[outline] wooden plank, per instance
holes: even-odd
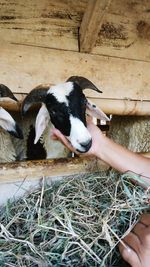
[[[85,157],[81,156],[83,157],[69,158],[64,159],[44,160],[28,161],[20,162],[16,162],[10,163],[0,164],[0,184],[8,183],[13,182],[18,182],[26,180],[31,182],[32,181],[40,179],[44,177],[50,178],[52,177],[57,180],[58,177],[68,176],[75,175],[80,175],[88,173],[89,174],[94,172],[105,171],[109,169],[110,167],[109,165],[98,159],[93,157]],[[146,152],[148,153],[139,153],[142,155],[149,158],[150,152]]]
[[[44,1],[36,0],[24,0],[20,1],[16,0],[0,0],[0,40],[6,44],[7,42],[11,43],[26,44],[36,46],[68,50],[74,51],[78,51],[78,29],[81,23],[83,15],[87,6],[88,0],[81,0],[77,3],[73,0],[68,1],[66,0],[42,0]],[[113,0],[108,11],[104,17],[103,23],[97,39],[96,45],[93,49],[91,53],[132,59],[150,61],[150,0],[122,0]]]
[[[65,176],[78,174],[89,173],[106,170],[110,167],[109,166],[103,162],[94,158],[87,158],[79,157],[77,158],[60,159],[50,160],[32,161],[20,162],[8,163],[4,164],[0,164],[0,184],[5,182],[5,183],[13,181],[20,181],[26,179],[30,179],[30,181],[36,179],[38,179],[44,177],[52,177]]]
[[[55,182],[62,179],[69,178],[70,172],[65,172],[65,176],[63,176],[64,172],[64,167],[61,174],[62,167],[61,166],[59,176],[55,176],[58,174],[58,168],[62,165],[56,163],[55,170],[53,165],[51,174],[51,166],[52,162],[48,162],[45,165],[45,161],[43,163],[43,168],[39,167],[40,163],[36,164],[31,162],[24,166],[20,164],[21,169],[19,169],[19,165],[15,166],[15,164],[7,164],[0,167],[0,174],[2,169],[3,177],[0,176],[0,205],[4,204],[10,199],[17,199],[25,195],[30,193],[38,187],[41,186],[41,178],[45,180],[45,184],[50,185]],[[80,164],[76,162],[72,163],[67,161],[67,166],[70,166],[71,172],[75,177],[79,179],[83,174],[88,173],[89,175],[89,171],[97,171],[102,170],[106,171],[110,166],[105,165],[100,161],[95,162],[94,159],[93,167],[88,169],[89,163],[91,167],[92,161],[80,159],[82,163]],[[142,154],[147,157],[150,157],[150,152]],[[44,165],[48,166],[48,170],[45,174],[46,166]],[[65,165],[66,161],[64,163],[66,171],[67,169]],[[35,172],[35,168],[37,168],[37,173]],[[26,171],[26,167],[30,169]],[[22,168],[24,173],[22,176]],[[82,167],[79,170],[78,167]],[[41,171],[40,175],[38,171]],[[54,171],[54,176],[53,174]]]
[[[47,2],[47,0],[41,1],[34,0],[29,2],[21,1],[21,2],[14,0],[12,5],[12,1],[1,0],[0,19],[1,17],[0,30],[1,40],[20,43],[51,47],[56,48],[72,50],[78,51],[78,30],[87,1],[79,1],[78,5],[74,4],[73,1],[69,1],[69,5],[66,1],[51,1]],[[125,0],[123,5],[120,1],[114,0],[109,13],[105,18],[104,27],[100,33],[100,37],[97,42],[96,51],[94,48],[94,53],[96,53],[140,59],[146,60],[150,60],[149,45],[148,39],[141,37],[136,28],[140,21],[145,20],[148,24],[150,13],[146,10],[149,10],[150,1],[145,0],[141,3],[139,0],[134,3],[129,0]]]
[[[78,28],[80,25],[81,21],[87,2],[87,0],[78,1],[78,3],[72,0],[67,1],[65,0],[58,1],[60,0],[41,0],[20,0],[22,1],[14,0],[15,1],[7,0],[2,0],[0,3],[0,33],[1,39],[5,42],[17,43],[35,45],[54,48],[71,50],[78,51]]]
[[[100,29],[102,24],[103,18],[107,11],[110,4],[111,0],[101,0],[103,1],[95,0],[90,0],[84,13],[84,14],[80,28],[79,34],[80,39],[79,44],[80,42],[80,51],[82,52],[86,52],[90,53],[95,45],[98,35]]]
[[[69,77],[73,75],[85,76],[98,86],[103,91],[103,95],[96,92],[88,90],[84,91],[87,96],[93,98],[120,99],[145,100],[150,100],[150,92],[149,88],[150,80],[150,63],[124,59],[114,58],[105,56],[91,55],[83,53],[79,53],[70,51],[65,51],[28,46],[18,45],[6,45],[1,45],[0,54],[0,72],[1,82],[9,87],[13,92],[20,93],[27,93],[36,86],[41,83],[47,83],[56,84],[64,81]]]

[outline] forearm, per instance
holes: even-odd
[[[110,139],[105,136],[104,136],[102,137],[101,138],[101,146],[98,150],[97,148],[96,156],[100,158],[114,168],[121,172],[123,172],[130,171],[138,174],[144,177],[145,176],[149,178],[150,178],[150,159],[144,157],[139,155],[136,153],[132,152],[118,144],[117,144]]]
[[[143,179],[143,181],[150,183],[150,159],[146,158],[128,150],[102,134],[98,127],[91,123],[89,124],[88,125],[88,129],[91,134],[92,138],[92,146],[88,152],[84,155],[91,156],[95,156],[99,158],[117,170],[121,172],[127,172],[129,171],[140,175]],[[76,151],[70,144],[66,138],[56,129],[52,131],[55,137],[56,136],[67,148],[76,153]]]

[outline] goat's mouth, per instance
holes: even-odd
[[[85,142],[80,144],[81,149],[78,148],[78,149],[75,150],[80,153],[84,153],[88,152],[91,147],[92,143],[92,139],[89,140],[91,141]]]

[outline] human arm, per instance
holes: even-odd
[[[122,146],[116,143],[112,140],[104,135],[103,134],[97,126],[90,122],[91,123],[88,123],[87,127],[92,137],[92,145],[89,151],[83,155],[91,156],[95,156],[100,159],[102,160],[114,168],[123,173],[128,171],[131,172],[135,173],[139,175],[143,178],[143,181],[148,182],[150,183],[150,159],[142,156],[129,150]],[[56,129],[53,130],[53,135],[57,138],[72,151],[76,153],[77,153],[66,138]]]

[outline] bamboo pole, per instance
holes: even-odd
[[[90,99],[107,114],[120,115],[134,115],[141,116],[150,115],[150,101],[144,101],[125,99],[104,99],[92,98],[94,99]]]
[[[77,158],[55,159],[43,160],[16,162],[0,164],[0,184],[8,183],[27,180],[28,181],[33,181],[39,179],[43,178],[41,177],[53,178],[53,180],[57,179],[59,177],[75,175],[81,175],[87,173],[91,173],[100,171],[104,171],[109,170],[110,166],[102,161],[96,158],[77,157]],[[147,152],[143,153],[138,153],[146,157],[150,158],[150,152]]]
[[[89,98],[90,100],[103,110],[106,114],[123,115],[134,115],[141,116],[150,115],[150,101],[144,101],[125,99],[115,99],[93,98]],[[19,101],[18,103],[14,101],[7,98],[3,99],[5,98],[0,99],[0,106],[1,106],[9,111],[19,111],[23,100],[26,95],[24,94],[15,94],[15,95]]]
[[[91,173],[101,171],[108,170],[109,166],[102,161],[95,158],[89,158],[77,157],[73,158],[58,159],[40,160],[32,161],[16,162],[0,164],[0,184],[3,183],[18,181],[25,180],[30,180],[30,181],[39,179],[43,177],[49,177],[47,178],[54,177],[58,178],[57,177],[81,174],[87,173]]]

